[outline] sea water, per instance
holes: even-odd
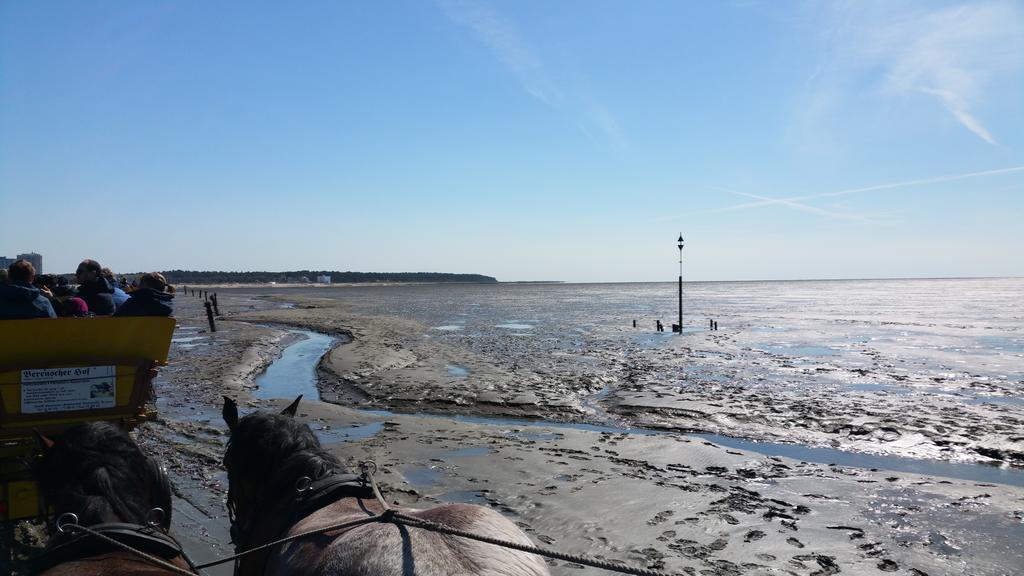
[[[687,333],[681,337],[696,339],[709,330],[709,320],[718,321],[719,335],[729,335],[738,345],[783,361],[806,362],[825,360],[841,365],[856,365],[866,358],[882,356],[897,370],[924,371],[945,382],[962,373],[1005,383],[1005,390],[1019,394],[1024,380],[1024,278],[976,279],[843,280],[827,281],[711,282],[683,283],[683,320]],[[400,316],[415,319],[432,328],[428,335],[503,361],[529,362],[559,352],[589,356],[595,350],[628,352],[662,346],[678,335],[654,331],[657,319],[670,326],[679,317],[676,283],[614,283],[610,284],[451,284],[295,289],[286,292],[341,299],[357,313]],[[240,289],[245,292],[280,292],[273,289]]]
[[[425,335],[505,369],[538,373],[538,398],[556,383],[590,379],[604,387],[581,400],[596,425],[613,413],[620,425],[671,426],[758,440],[775,440],[877,454],[969,461],[988,458],[973,448],[973,438],[985,438],[986,446],[1014,452],[1014,424],[1024,417],[1024,278],[685,283],[683,305],[684,335],[654,331],[656,320],[669,325],[679,316],[675,283],[424,285],[290,289],[286,294],[339,298],[352,313],[410,318],[425,324]],[[476,380],[472,368],[449,364],[448,374],[470,388]],[[239,289],[251,293],[281,292],[276,289]],[[710,330],[710,319],[718,322],[718,331]]]

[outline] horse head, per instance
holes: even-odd
[[[57,513],[57,530],[43,551],[29,560],[31,572],[58,576],[103,574],[108,575],[172,573],[189,565],[181,547],[167,532],[171,523],[171,488],[167,476],[156,461],[143,453],[124,429],[106,422],[91,422],[69,427],[55,443],[39,434],[43,455],[31,465],[42,496]]]
[[[539,557],[473,540],[445,537],[383,521],[388,505],[379,498],[368,477],[345,473],[338,459],[325,450],[308,426],[294,420],[298,399],[280,414],[256,412],[240,418],[236,403],[225,396],[223,415],[231,434],[224,460],[229,480],[228,508],[232,518],[232,533],[237,549],[254,552],[240,559],[235,572],[238,576],[296,573],[324,576],[343,572],[355,576],[414,573],[432,576],[471,572],[508,576],[548,576],[546,565]],[[401,512],[415,518],[509,540],[516,545],[530,545],[530,540],[513,522],[487,507],[455,503],[426,510],[396,507],[386,512]],[[289,543],[262,547],[286,537]]]
[[[43,456],[33,463],[32,470],[44,498],[59,513],[71,512],[77,516],[79,524],[128,523],[144,525],[155,523],[167,530],[171,523],[171,488],[165,473],[155,460],[145,455],[124,429],[106,422],[90,422],[71,427],[55,442],[40,436],[44,449]]]
[[[318,480],[341,469],[340,461],[324,449],[309,426],[294,419],[301,395],[280,413],[255,412],[239,418],[237,403],[225,396],[222,414],[231,434],[224,459],[229,481],[228,506],[236,545],[243,546],[250,538],[250,534],[260,522],[271,521],[289,496],[294,495],[297,483]]]

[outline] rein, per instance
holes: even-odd
[[[125,551],[155,565],[182,576],[198,576],[202,569],[225,563],[305,537],[377,522],[401,525],[464,538],[551,558],[635,576],[668,576],[664,572],[633,567],[586,556],[568,554],[544,548],[476,534],[404,514],[389,506],[382,496],[373,477],[377,467],[373,461],[362,463],[362,475],[334,475],[314,482],[307,477],[300,478],[296,488],[298,495],[295,500],[299,509],[308,513],[347,496],[371,493],[383,509],[383,513],[299,533],[254,547],[225,558],[199,565],[194,564],[177,541],[154,525],[120,524],[103,524],[87,527],[79,525],[77,516],[71,513],[62,514],[57,521],[57,529],[62,534],[72,534],[71,540],[48,550],[32,561],[33,572],[40,572],[62,563],[95,555],[95,547],[87,548],[84,543],[92,538],[100,540],[114,549]],[[181,555],[192,569],[184,569],[165,561]],[[232,532],[235,532],[236,523],[232,514]],[[75,555],[83,548],[91,553]],[[229,498],[229,509],[233,507]]]
[[[616,572],[638,576],[668,576],[666,572],[630,567],[618,563],[585,556],[568,554],[532,545],[526,545],[506,540],[479,535],[453,528],[443,524],[406,515],[390,507],[382,496],[373,477],[377,467],[375,462],[369,461],[361,464],[362,474],[358,476],[345,475],[344,478],[356,478],[362,490],[368,487],[383,509],[382,513],[355,520],[340,523],[296,534],[245,550],[234,555],[215,561],[196,566],[197,570],[236,560],[251,554],[269,549],[282,544],[310,536],[376,522],[391,523],[465,538],[520,551]],[[321,507],[347,495],[340,489],[307,502],[318,502]],[[299,479],[297,486],[301,498],[304,486],[309,487],[316,485],[307,476]],[[233,534],[235,525],[232,518]],[[330,480],[335,477],[329,477],[324,480]],[[331,499],[335,493],[339,496]]]

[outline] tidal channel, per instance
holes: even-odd
[[[721,446],[744,450],[770,456],[779,456],[807,462],[953,478],[985,483],[997,483],[1024,487],[1024,471],[1017,468],[868,454],[794,444],[761,442],[717,435],[693,433],[688,435],[706,440]],[[272,363],[264,373],[256,378],[257,389],[253,394],[258,398],[293,398],[302,393],[304,399],[320,400],[316,370],[320,360],[339,340],[330,336],[306,330],[288,329],[289,332],[301,338],[284,349],[281,357]],[[681,432],[597,424],[564,423],[555,421],[506,419],[469,416],[450,416],[426,413],[402,414],[415,417],[453,420],[500,427],[528,427],[584,430],[589,431],[648,435],[679,434]],[[320,436],[324,442],[360,439],[371,436],[382,428],[380,422]],[[393,413],[383,410],[364,410],[370,414],[385,417]]]

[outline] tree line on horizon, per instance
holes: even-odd
[[[259,271],[241,272],[172,270],[161,272],[170,284],[248,283],[276,283],[303,282],[303,278],[310,282],[315,282],[318,276],[330,276],[333,283],[377,283],[390,282],[413,283],[498,283],[496,278],[478,274],[462,274],[427,272],[363,272],[315,271],[305,270],[278,272]]]

